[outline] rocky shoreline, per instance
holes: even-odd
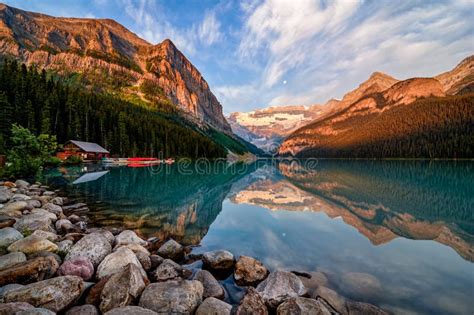
[[[40,183],[31,184],[23,180],[14,182],[0,182],[0,314],[52,314],[83,315],[106,314],[114,315],[191,314],[389,314],[374,305],[346,299],[327,286],[327,279],[323,272],[300,273],[279,270],[271,272],[259,261],[251,257],[241,256],[236,259],[233,254],[225,250],[217,250],[198,255],[190,254],[191,250],[173,240],[141,239],[134,231],[88,227],[87,205],[83,203],[73,203]],[[236,293],[223,284],[222,279],[241,289]]]

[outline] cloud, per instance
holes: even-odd
[[[220,41],[223,39],[223,35],[220,30],[221,25],[219,21],[217,20],[214,12],[208,12],[205,16],[204,20],[202,22],[199,26],[197,30],[197,35],[199,39],[203,44],[207,45],[211,45]]]

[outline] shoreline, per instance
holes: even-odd
[[[0,314],[14,314],[23,310],[45,314],[65,313],[69,315],[88,314],[142,314],[171,313],[200,314],[298,314],[307,313],[334,314],[387,314],[389,313],[371,304],[346,299],[328,286],[328,281],[323,272],[304,272],[284,270],[269,271],[260,261],[248,256],[236,257],[225,249],[207,252],[197,255],[191,253],[192,246],[184,246],[171,239],[161,240],[157,238],[142,239],[132,230],[90,227],[89,208],[86,203],[73,203],[67,196],[59,197],[66,192],[59,190],[52,191],[40,183],[31,184],[21,179],[14,182],[0,182],[0,304]]]

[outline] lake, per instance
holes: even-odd
[[[47,174],[46,179],[52,186],[60,186],[72,196],[91,205],[90,215],[96,225],[132,229],[145,237],[173,238],[185,244],[199,245],[192,252],[199,253],[215,249],[227,249],[237,256],[248,255],[259,259],[272,270],[324,271],[330,281],[328,285],[346,297],[375,304],[399,314],[415,313],[428,314],[473,314],[474,307],[474,162],[422,161],[370,161],[320,160],[286,162],[266,161],[249,165],[184,165],[180,164],[152,169],[119,167],[108,169],[98,165],[54,169]]]

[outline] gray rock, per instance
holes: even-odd
[[[14,201],[24,201],[31,200],[31,197],[24,194],[22,194],[16,193],[18,194],[14,194],[11,196],[11,200]]]
[[[55,232],[55,229],[53,228],[51,218],[47,217],[40,213],[33,213],[24,216],[18,219],[14,225],[14,228],[24,233],[30,233],[36,230],[42,230],[50,232]]]
[[[50,222],[55,222],[57,220],[57,216],[55,214],[43,209],[39,208],[35,208],[31,210],[31,214],[34,214],[41,215],[50,219],[52,221]]]
[[[55,196],[56,194],[55,192],[51,191],[44,191],[43,194],[43,196]]]
[[[15,183],[16,187],[19,188],[28,188],[30,185],[30,183],[24,180],[16,180]]]
[[[4,203],[8,202],[11,198],[13,194],[8,190],[2,190],[4,189],[0,190],[0,203]]]
[[[158,255],[150,255],[151,267],[150,269],[152,270],[157,268],[164,260],[165,259]]]
[[[56,242],[59,238],[60,237],[56,234],[52,232],[49,232],[41,230],[35,230],[31,235],[46,239],[52,242]]]
[[[73,307],[66,312],[65,315],[98,315],[100,314],[96,306],[88,304],[84,305],[82,305]]]
[[[109,242],[105,236],[99,233],[94,233],[86,235],[82,238],[74,245],[64,259],[67,260],[77,257],[83,256],[89,258],[89,259],[95,267],[111,252],[112,248]]]
[[[140,263],[145,271],[147,271],[151,270],[151,265],[152,267],[150,256],[142,252],[135,252],[135,254]]]
[[[135,264],[128,264],[123,270],[113,275],[107,282],[102,290],[101,297],[100,310],[104,313],[115,308],[127,306],[133,303],[140,295],[145,288],[145,284],[140,270]]]
[[[88,229],[88,233],[98,233],[105,237],[113,248],[114,245],[115,243],[115,237],[110,231],[98,228]]]
[[[26,262],[26,256],[24,253],[20,252],[13,252],[6,255],[0,256],[0,271],[11,267],[17,264]]]
[[[204,298],[213,297],[219,299],[223,299],[225,295],[224,289],[211,273],[205,270],[198,270],[195,275],[193,279],[193,280],[197,280],[201,282],[203,285],[204,290],[203,292],[203,296]]]
[[[59,216],[63,214],[62,208],[58,205],[55,204],[51,202],[46,204],[42,207],[46,210],[56,215],[57,216]]]
[[[164,258],[168,258],[174,260],[178,260],[182,258],[184,254],[184,250],[183,246],[172,239],[170,239],[161,246],[158,250],[158,254]]]
[[[251,257],[241,255],[235,266],[234,275],[235,280],[237,284],[246,286],[251,285],[256,285],[265,279],[269,273],[267,268],[259,261]]]
[[[137,306],[125,306],[127,307],[116,308],[107,312],[103,315],[156,315],[159,313],[154,312],[154,311]]]
[[[137,266],[144,278],[147,278],[146,272],[143,269],[139,261],[135,255],[132,251],[126,248],[119,248],[117,251],[107,255],[99,265],[97,269],[96,278],[101,279],[122,270],[125,266],[131,263]]]
[[[29,309],[18,312],[14,315],[56,315],[56,313],[44,308],[31,308],[33,309]]]
[[[59,265],[54,258],[50,257],[39,257],[37,258],[31,259],[23,263],[17,264],[5,269],[0,271],[0,285],[5,285],[13,283],[18,283],[25,284],[43,280],[52,277],[58,269]]]
[[[203,303],[201,303],[196,311],[195,315],[229,315],[231,314],[232,306],[229,304],[213,297],[210,297],[205,299]]]
[[[61,197],[56,197],[52,199],[51,198],[50,202],[56,205],[61,206],[64,204],[64,199]]]
[[[255,314],[264,315],[268,315],[268,310],[262,297],[258,293],[254,287],[248,287],[247,291],[242,299],[239,304],[236,310],[236,315],[251,315]]]
[[[346,302],[348,313],[351,315],[388,315],[389,313],[381,309],[374,305],[367,303],[351,301],[347,301],[347,304]]]
[[[212,251],[204,253],[202,257],[203,265],[209,269],[218,270],[227,270],[233,267],[235,262],[233,254],[228,251],[224,250],[215,250],[217,251]]]
[[[299,297],[295,298],[291,298],[285,301],[277,307],[277,315],[331,315],[331,312],[324,304],[319,301],[307,298]]]
[[[0,249],[5,249],[13,243],[19,240],[23,239],[23,235],[18,231],[14,228],[9,227],[5,227],[5,228],[0,229]]]
[[[193,281],[184,280],[182,281],[171,281],[149,284],[142,293],[138,306],[153,310],[158,313],[169,313],[192,314],[198,306],[202,302],[203,288],[202,284],[198,281]]]
[[[5,294],[10,291],[23,287],[23,285],[17,284],[10,284],[0,287],[0,304],[1,306],[3,302],[4,303],[3,299],[4,295]]]
[[[131,244],[137,244],[142,246],[146,246],[147,242],[136,235],[136,233],[130,230],[125,230],[115,237],[115,243],[117,246]]]
[[[48,309],[55,312],[58,312],[64,309],[73,302],[78,299],[82,292],[84,286],[81,278],[73,276],[63,276],[41,281],[7,292],[4,296],[4,300],[6,303],[13,302],[26,302],[36,307],[40,307]]]
[[[0,213],[6,215],[16,217],[22,216],[21,211],[27,208],[28,204],[24,201],[15,201],[17,202],[13,202],[5,204],[3,208],[0,209]]]
[[[61,252],[67,255],[71,249],[74,244],[75,243],[71,240],[64,240],[58,243],[58,252]]]
[[[0,214],[0,229],[3,228],[7,227],[11,227],[15,224],[16,220],[15,218],[11,217],[6,215]]]
[[[298,297],[306,294],[306,289],[301,281],[297,276],[292,273],[283,271],[277,271],[272,273],[262,282],[257,286],[256,290],[262,297],[266,301],[267,306],[274,309],[283,301],[293,297]]]
[[[344,297],[340,295],[335,291],[322,285],[317,287],[314,291],[310,293],[310,296],[315,299],[321,298],[329,304],[334,310],[343,315],[346,315],[347,313],[346,305],[346,301]]]
[[[141,252],[147,255],[148,256],[150,256],[150,252],[144,247],[136,243],[129,243],[131,244],[121,245],[116,245],[113,250],[115,251],[119,248],[127,248],[134,252],[135,254],[139,252]]]
[[[14,302],[10,303],[0,304],[0,314],[3,315],[17,314],[19,312],[25,310],[32,309],[34,308],[31,304],[22,302]]]
[[[42,206],[41,202],[35,199],[31,199],[26,201],[28,209],[29,208],[40,208]]]
[[[160,282],[177,279],[181,278],[186,279],[192,275],[192,271],[189,270],[181,266],[173,261],[169,259],[165,259],[152,274],[155,281],[159,281]]]
[[[48,240],[34,235],[29,236],[13,243],[8,247],[8,252],[22,252],[26,254],[32,254],[41,251],[45,251],[56,252],[58,249],[57,245]]]

